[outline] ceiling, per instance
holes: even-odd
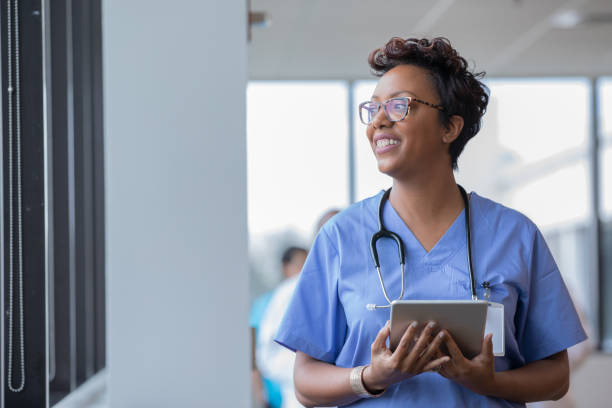
[[[249,51],[249,79],[372,79],[367,62],[367,57],[370,51],[381,46],[392,36],[409,37],[445,36],[475,70],[485,70],[488,77],[525,76],[591,76],[612,75],[612,0],[419,0],[251,0],[251,11],[266,13],[268,25],[264,27],[253,27]]]

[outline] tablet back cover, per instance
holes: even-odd
[[[487,310],[487,301],[417,301],[404,300],[392,302],[391,310],[391,326],[390,347],[393,352],[411,322],[415,321],[419,323],[418,332],[420,332],[428,322],[435,321],[441,329],[448,330],[466,358],[471,359],[480,353],[484,334]]]

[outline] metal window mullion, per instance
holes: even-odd
[[[93,222],[92,160],[93,155],[91,139],[91,93],[89,39],[89,3],[72,1],[72,31],[74,52],[73,57],[74,103],[75,189],[76,243],[75,247],[76,263],[76,300],[78,307],[76,315],[77,349],[77,385],[81,384],[94,374],[94,370],[93,279]]]
[[[355,81],[350,80],[346,82],[347,90],[347,101],[348,109],[347,113],[348,127],[348,144],[347,148],[348,160],[348,185],[349,205],[356,201],[356,168],[355,145],[354,113],[355,107],[355,100],[354,93]]]
[[[41,30],[43,73],[43,129],[44,165],[44,195],[45,257],[45,291],[47,298],[45,315],[47,338],[46,344],[47,366],[48,366],[46,383],[48,387],[56,372],[55,335],[55,303],[54,248],[53,177],[54,179],[53,164],[52,110],[51,40],[50,29],[49,0],[41,0],[42,25]],[[46,406],[49,406],[49,388],[47,388],[46,397]]]
[[[591,98],[590,109],[590,133],[589,154],[591,211],[591,232],[592,252],[591,257],[593,264],[592,270],[596,273],[593,280],[596,284],[592,291],[594,305],[590,305],[592,310],[597,312],[595,328],[599,346],[601,348],[605,331],[605,313],[603,301],[604,297],[605,283],[602,254],[602,223],[601,218],[599,145],[600,145],[599,97],[598,78],[591,78],[590,83]]]
[[[68,246],[70,313],[69,317],[70,323],[70,389],[73,390],[77,387],[77,350],[76,339],[77,335],[76,320],[76,228],[75,201],[76,196],[75,187],[75,132],[74,91],[74,71],[72,19],[72,0],[66,0],[65,6],[66,10],[66,48],[67,118],[67,165],[68,205]]]
[[[96,0],[91,3],[90,18],[91,40],[90,47],[92,55],[92,119],[94,192],[93,208],[94,226],[94,261],[95,319],[95,371],[97,372],[106,366],[106,313],[105,290],[105,242],[104,189],[104,152],[103,119],[102,66],[102,38],[101,15],[101,0]]]

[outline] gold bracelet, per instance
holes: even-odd
[[[350,375],[350,384],[353,392],[357,395],[362,398],[378,398],[384,394],[385,390],[382,391],[375,394],[372,393],[367,390],[363,382],[363,372],[367,366],[359,366],[352,369]]]

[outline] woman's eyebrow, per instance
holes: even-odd
[[[401,90],[399,91],[394,92],[388,96],[391,98],[396,97],[396,96],[407,93],[415,97],[417,96],[413,92],[406,90]],[[376,95],[372,95],[371,100],[378,99],[380,98]]]

